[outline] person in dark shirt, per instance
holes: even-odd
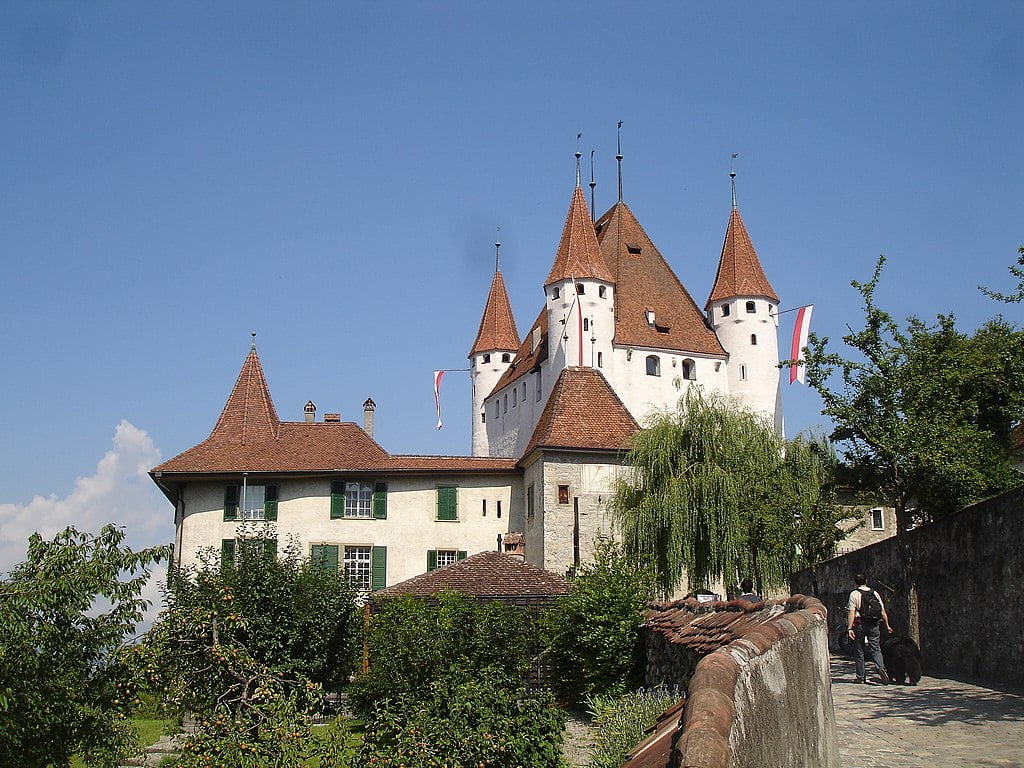
[[[740,585],[742,593],[737,599],[746,601],[752,603],[758,603],[763,602],[763,598],[758,594],[753,591],[753,582],[749,577],[742,580]]]

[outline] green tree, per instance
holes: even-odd
[[[656,415],[636,437],[626,460],[632,469],[619,481],[611,504],[627,555],[652,557],[660,591],[670,595],[687,577],[690,587],[702,588],[719,578],[732,583],[739,573],[749,574],[763,588],[781,585],[789,574],[793,559],[794,514],[799,508],[798,501],[816,489],[804,487],[806,475],[791,475],[784,460],[786,445],[767,420],[751,412],[735,407],[717,395],[706,395],[694,387],[682,397],[675,412]]]
[[[911,636],[917,636],[917,611],[914,566],[905,534],[915,525],[952,512],[976,500],[1020,484],[1010,462],[1011,430],[1024,412],[1024,333],[997,317],[969,336],[957,330],[952,315],[939,315],[933,326],[911,317],[902,328],[874,299],[885,259],[880,257],[869,282],[851,282],[863,298],[864,328],[848,332],[842,340],[853,353],[849,358],[828,350],[829,339],[812,334],[806,356],[807,381],[823,397],[823,412],[836,425],[831,437],[842,446],[847,467],[858,489],[869,492],[895,509],[906,591],[906,610]]]
[[[642,684],[644,653],[640,625],[643,620],[642,611],[655,592],[654,574],[650,567],[627,555],[615,543],[604,543],[597,548],[593,562],[582,565],[573,578],[571,593],[558,599],[556,605],[543,614],[542,623],[548,640],[545,659],[560,696],[567,701],[575,703],[590,695],[619,695]]]
[[[1018,279],[1018,283],[1017,290],[1012,294],[1003,294],[979,285],[979,289],[984,294],[995,300],[1007,303],[1020,303],[1024,298],[1024,245],[1018,249],[1019,255],[1016,265],[1012,265],[1008,268],[1012,275]]]
[[[0,584],[0,764],[33,768],[69,766],[72,754],[80,753],[89,765],[112,766],[135,750],[135,734],[125,716],[132,705],[132,698],[125,693],[129,675],[117,653],[142,619],[147,603],[141,596],[152,566],[169,556],[168,546],[135,551],[123,545],[125,531],[108,524],[96,535],[69,527],[49,541],[36,534],[29,538],[27,556]]]

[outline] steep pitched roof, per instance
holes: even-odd
[[[419,575],[375,593],[373,598],[403,595],[426,597],[450,590],[469,595],[495,597],[534,595],[560,595],[569,593],[569,585],[564,577],[529,564],[519,557],[495,551],[485,551],[473,555],[453,564]]]
[[[511,365],[504,372],[488,396],[492,395],[530,372],[548,357],[548,318],[546,308],[542,307],[540,313],[516,352]],[[538,331],[539,339],[535,348],[533,341],[534,328]]]
[[[233,389],[209,438],[246,445],[274,439],[278,433],[280,422],[273,404],[257,352],[253,346],[244,362]]]
[[[631,439],[639,430],[639,426],[601,373],[595,369],[582,367],[569,367],[561,371],[523,455],[527,456],[536,448],[567,448],[597,450],[626,450]]]
[[[717,355],[725,354],[716,334],[708,327],[704,315],[625,203],[620,201],[596,221],[597,236],[604,259],[614,273],[616,286],[615,344],[626,345]],[[647,323],[646,310],[654,310],[654,324]]]
[[[574,191],[561,238],[551,270],[544,284],[546,287],[554,283],[569,279],[591,278],[611,283],[615,281],[602,257],[584,195],[581,187],[577,186]]]
[[[778,303],[779,299],[764,273],[742,219],[737,209],[733,208],[730,217],[714,284],[705,306],[706,310],[714,301],[737,296],[763,296]]]
[[[520,341],[501,271],[496,270],[494,275],[476,339],[469,353],[469,358],[483,351],[496,350],[515,350],[519,347]]]

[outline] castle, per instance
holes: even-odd
[[[516,546],[531,564],[566,573],[591,555],[595,541],[612,530],[607,507],[630,440],[650,413],[673,408],[689,386],[725,395],[782,427],[777,331],[778,299],[761,266],[734,199],[714,283],[702,312],[622,199],[595,221],[591,217],[578,176],[552,266],[544,281],[544,303],[527,332],[520,337],[498,263],[469,357],[472,388],[472,456],[393,455],[373,440],[374,402],[366,400],[362,427],[327,413],[319,423],[310,401],[302,423],[279,420],[254,344],[209,438],[151,470],[151,476],[175,508],[177,562],[194,564],[203,548],[214,547],[227,559],[249,535],[240,535],[240,526],[249,526],[266,548],[290,538],[318,562],[343,569],[361,590],[378,590],[483,550]]]

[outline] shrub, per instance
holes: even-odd
[[[646,736],[645,732],[655,724],[659,715],[683,696],[678,690],[661,687],[641,689],[618,696],[591,696],[586,699],[587,708],[593,718],[597,733],[590,768],[617,768],[625,762],[626,755]]]

